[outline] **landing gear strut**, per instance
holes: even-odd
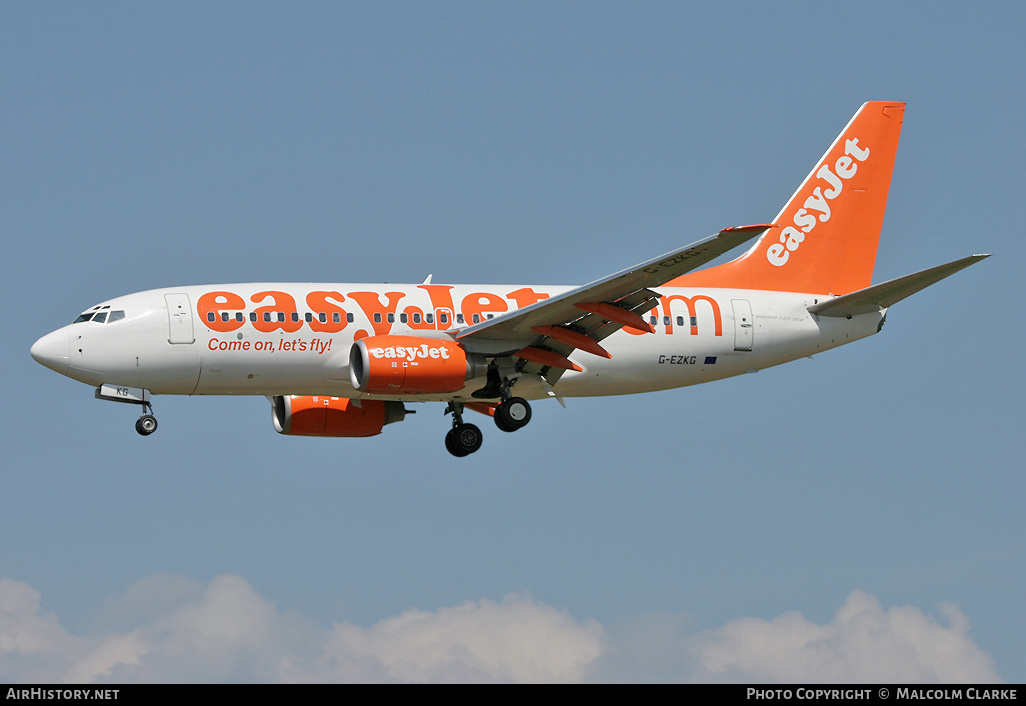
[[[446,413],[453,413],[453,428],[445,435],[445,445],[447,450],[456,457],[463,457],[475,452],[482,446],[483,436],[479,428],[475,425],[462,422],[463,403],[453,402],[447,406]]]
[[[524,398],[512,396],[511,389],[516,382],[518,378],[511,379],[503,376],[499,392],[502,401],[495,407],[494,420],[497,427],[504,432],[514,432],[527,425],[531,419],[532,411],[528,402]]]
[[[514,432],[527,425],[532,417],[531,405],[523,398],[512,396],[511,389],[520,377],[513,368],[501,370],[494,362],[489,366],[485,386],[471,393],[472,397],[479,399],[493,399],[497,397],[501,400],[494,408],[493,416],[496,426],[504,432]],[[446,414],[453,413],[453,427],[445,436],[446,449],[455,456],[460,457],[468,455],[478,450],[482,442],[481,431],[477,426],[463,422],[462,413],[465,405],[461,402],[452,401],[446,409]]]
[[[158,425],[157,420],[153,413],[152,405],[148,401],[142,403],[144,413],[138,418],[135,424],[136,431],[143,436],[148,436],[156,431]]]
[[[153,408],[150,402],[150,392],[145,389],[104,384],[95,389],[95,398],[124,403],[141,405],[143,413],[136,422],[135,426],[136,430],[140,435],[147,436],[155,432],[158,426],[157,421],[153,413]]]

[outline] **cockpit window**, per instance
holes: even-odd
[[[75,319],[73,323],[77,323],[89,321],[100,324],[113,322],[125,319],[125,313],[123,310],[105,311],[111,307],[107,306],[95,307],[91,310],[82,314]]]

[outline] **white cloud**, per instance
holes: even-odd
[[[77,641],[62,629],[55,615],[41,609],[41,594],[27,584],[6,578],[0,580],[0,682],[31,682],[52,681],[61,668],[73,655]]]
[[[59,625],[56,615],[41,610],[41,595],[28,584],[5,578],[0,580],[0,653],[11,653],[29,655],[51,651],[64,643],[69,638]]]
[[[602,653],[602,628],[594,621],[577,622],[566,613],[533,601],[529,596],[510,595],[500,603],[484,600],[429,612],[410,610],[365,629],[350,624],[336,625],[331,632],[325,652],[330,669],[325,676],[357,679],[381,677],[397,681],[430,682],[472,681],[477,682],[576,682],[582,680],[586,667]]]
[[[29,585],[8,579],[0,580],[0,681],[126,682],[225,681],[254,682],[514,682],[657,681],[880,682],[997,681],[990,658],[970,639],[968,620],[955,606],[941,606],[946,626],[911,605],[883,610],[876,598],[859,590],[852,593],[830,624],[818,625],[791,611],[771,620],[739,618],[716,630],[689,636],[679,615],[646,616],[608,629],[591,620],[578,621],[567,613],[517,593],[499,601],[483,600],[427,611],[411,609],[366,628],[345,622],[325,629],[298,615],[280,612],[239,576],[221,575],[206,586],[178,576],[158,575],[138,582],[99,614],[105,623],[118,626],[95,636],[74,636],[62,629],[56,616],[42,609],[40,594]]]
[[[969,636],[969,624],[965,616],[953,604],[940,607],[950,626],[945,627],[912,606],[893,607],[884,612],[875,596],[856,590],[848,598],[831,623],[820,626],[791,611],[771,621],[749,618],[733,620],[722,628],[707,634],[696,644],[695,652],[710,678],[738,677],[775,682],[830,682],[841,683],[876,682],[993,682],[999,680],[990,659]]]
[[[73,661],[60,680],[66,683],[87,683],[97,681],[118,669],[122,672],[139,667],[141,663],[141,658],[150,650],[137,632],[125,635],[115,633],[105,638],[87,650],[83,650],[83,654]]]

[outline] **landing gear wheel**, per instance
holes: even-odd
[[[499,429],[506,432],[513,432],[527,425],[531,418],[532,414],[531,408],[528,402],[522,398],[516,397],[511,397],[498,405],[495,410],[494,421]]]
[[[475,452],[482,446],[483,436],[479,428],[475,425],[467,423],[454,426],[445,436],[445,447],[453,456],[462,457]]]
[[[136,430],[140,435],[147,436],[156,431],[158,425],[156,419],[153,415],[147,414],[140,417],[135,424]]]

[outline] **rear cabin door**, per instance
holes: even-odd
[[[754,330],[752,312],[751,306],[749,300],[733,299],[731,301],[733,311],[735,335],[734,351],[752,351],[753,337]]]

